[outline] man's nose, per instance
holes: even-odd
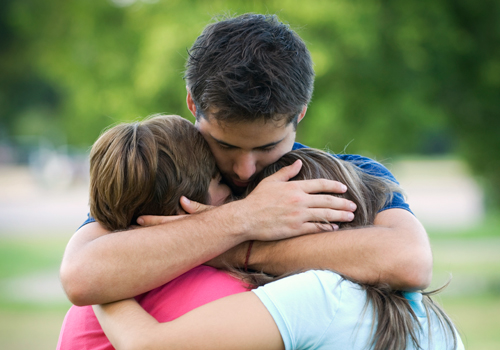
[[[235,162],[233,169],[234,173],[238,176],[241,181],[245,181],[251,178],[255,174],[256,168],[256,159],[252,153],[244,153],[246,154],[241,154]]]

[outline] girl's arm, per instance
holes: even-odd
[[[117,350],[140,349],[242,349],[258,349],[281,350],[285,349],[279,330],[271,315],[256,295],[251,292],[245,292],[220,299],[200,307],[170,322],[160,323],[145,311],[134,299],[130,299],[102,305],[94,305],[94,311],[106,335]]]

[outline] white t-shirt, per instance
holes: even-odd
[[[372,333],[377,329],[372,320],[373,310],[370,304],[365,310],[366,293],[359,285],[346,280],[336,273],[329,271],[309,271],[285,278],[258,288],[253,291],[260,299],[271,314],[278,327],[285,345],[286,350],[299,349],[326,349],[330,350],[339,349],[369,349],[372,338]],[[418,293],[404,293],[417,317],[421,327],[421,331],[417,331],[422,349],[452,349],[453,340],[451,336],[447,337],[439,321],[434,313],[430,313],[431,331],[432,335],[429,341],[428,326],[429,321],[422,303],[422,295]],[[457,333],[458,344],[456,349],[465,349]],[[410,339],[408,349],[415,349]]]

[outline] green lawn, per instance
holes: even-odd
[[[24,350],[29,349],[46,350],[54,350],[56,346],[60,328],[65,314],[70,305],[69,301],[65,300],[60,291],[55,297],[51,297],[53,289],[46,290],[45,280],[49,280],[52,288],[57,288],[58,267],[62,258],[63,251],[68,239],[64,238],[36,238],[32,237],[12,238],[5,238],[0,235],[0,349],[11,350]],[[35,278],[39,282],[30,289],[30,284],[26,285],[26,280]],[[47,295],[44,299],[31,299],[24,297],[31,294],[36,296]],[[11,290],[17,286],[19,291]]]
[[[500,233],[496,221],[490,218],[484,227],[454,234],[434,232],[430,233],[434,254],[434,281],[432,287],[437,287],[445,283],[452,273],[451,285],[436,297],[456,323],[469,350],[500,349],[500,260]],[[63,297],[49,300],[26,300],[6,289],[9,282],[18,277],[43,275],[57,280],[57,272],[67,238],[2,238],[0,232],[0,349],[13,350],[35,349],[40,350],[55,348],[60,327],[69,304]]]

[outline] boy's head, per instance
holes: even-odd
[[[179,201],[182,195],[202,203],[209,203],[209,188],[211,180],[218,176],[218,170],[213,157],[204,139],[190,122],[178,116],[166,116],[160,115],[138,122],[118,125],[106,131],[93,145],[90,156],[90,213],[100,223],[109,230],[124,229],[134,223],[138,216],[146,214],[153,215],[175,215],[181,212]]]
[[[187,104],[197,121],[196,125],[208,142],[223,175],[235,192],[241,192],[258,172],[292,149],[296,125],[304,116],[313,91],[314,74],[310,54],[301,38],[273,15],[246,14],[238,17],[227,19],[208,25],[197,39],[190,50],[185,75],[188,91]]]
[[[207,112],[219,122],[251,122],[262,119],[296,124],[298,117],[303,109],[309,102],[312,96],[314,76],[310,54],[301,38],[285,24],[281,23],[275,15],[247,14],[227,19],[208,25],[197,39],[190,50],[186,66],[185,77],[188,89],[197,108],[196,118],[207,117]]]

